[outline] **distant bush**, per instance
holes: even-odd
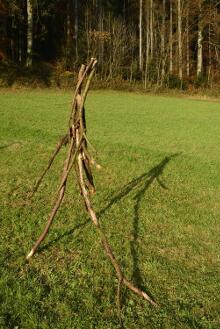
[[[185,90],[187,89],[187,85],[185,81],[180,80],[176,75],[168,75],[166,78],[164,83],[167,88],[172,89],[178,89]]]
[[[157,65],[157,61],[153,59],[151,60],[150,61],[148,65],[148,80],[152,82],[153,83],[157,83],[158,78]]]
[[[64,71],[66,72],[62,72],[56,75],[56,80],[54,80],[55,84],[55,86],[62,88],[73,88],[76,80],[76,74],[75,76],[74,72],[68,71]]]
[[[35,87],[37,86],[46,87],[50,87],[50,78],[52,71],[51,67],[49,65],[42,63],[36,63],[30,68],[23,66],[17,65],[13,63],[0,63],[0,70],[1,76],[0,85],[3,87],[10,87],[15,85],[18,86],[31,86]]]
[[[121,71],[119,75],[112,78],[106,77],[105,79],[97,73],[92,81],[91,88],[94,89],[109,89],[136,92],[148,92],[160,94],[160,93],[171,94],[183,93],[191,95],[199,95],[211,97],[220,97],[220,88],[219,84],[213,84],[210,86],[205,75],[200,76],[195,82],[191,79],[182,81],[175,75],[167,75],[162,84],[158,83],[156,77],[156,71],[152,61],[151,71],[148,71],[148,79],[145,85],[142,80],[141,73],[136,65],[134,65],[132,75],[132,81],[130,81],[131,76],[130,67],[124,67]],[[61,61],[52,64],[45,62],[34,63],[33,67],[29,68],[9,62],[0,62],[0,88],[12,87],[17,88],[43,88],[47,87],[56,88],[73,89],[75,86],[77,78],[77,74],[74,70],[66,69]]]
[[[196,79],[194,82],[194,87],[197,88],[202,88],[200,87],[205,88],[203,87],[207,88],[208,86],[208,78],[206,74],[205,73],[201,73]]]

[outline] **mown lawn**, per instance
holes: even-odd
[[[154,329],[201,328],[220,328],[220,146],[220,104],[212,102],[100,91],[90,93],[87,102],[87,122],[89,138],[97,150],[96,157],[104,168],[99,172],[95,170],[97,193],[92,199],[102,224],[127,276],[152,296],[160,306],[155,309],[126,289],[122,289],[122,315],[124,327],[129,329],[146,328]],[[38,252],[29,263],[25,263],[25,256],[43,228],[57,188],[65,150],[60,155],[32,202],[27,200],[27,193],[44,167],[60,136],[65,132],[70,109],[71,93],[50,91],[12,92],[2,91],[0,95],[0,163],[1,167],[0,194],[0,265],[0,328],[25,329],[69,329],[88,328],[105,329],[119,328],[115,299],[117,282],[111,265],[104,255],[100,242],[84,208],[72,176],[69,182],[67,195],[50,233]]]

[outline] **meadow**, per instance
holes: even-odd
[[[126,275],[138,286],[147,292],[160,305],[157,309],[122,287],[122,316],[124,328],[131,329],[143,328],[158,329],[214,329],[220,328],[220,172],[220,103],[216,102],[108,91],[91,91],[86,102],[88,136],[95,149],[94,155],[103,168],[99,171],[94,169],[97,192],[93,197],[93,203],[105,231]],[[0,95],[0,168],[1,172],[0,191],[0,329],[64,329],[81,328],[112,329],[120,328],[117,315],[116,299],[117,281],[112,267],[104,254],[97,234],[86,212],[73,176],[69,180],[66,197],[48,236],[34,257],[27,263],[24,258],[43,229],[59,183],[60,173],[66,149],[64,148],[34,198],[29,201],[28,193],[45,166],[59,138],[65,133],[69,116],[72,93],[65,91],[13,91],[1,90]]]

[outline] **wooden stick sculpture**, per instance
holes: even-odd
[[[156,303],[144,292],[132,284],[124,275],[104,232],[101,227],[99,221],[91,203],[90,194],[95,192],[95,188],[91,169],[91,165],[95,165],[99,167],[89,153],[87,148],[88,140],[86,134],[85,110],[84,105],[91,80],[94,74],[97,62],[96,59],[92,58],[87,66],[82,64],[78,77],[78,81],[73,98],[71,113],[69,121],[69,131],[59,142],[51,158],[50,159],[47,167],[37,181],[32,193],[32,195],[36,192],[42,181],[45,175],[50,168],[56,156],[59,152],[63,145],[68,145],[67,157],[64,163],[61,181],[53,208],[49,216],[45,229],[36,242],[26,258],[28,260],[33,256],[39,246],[48,234],[51,225],[64,197],[68,176],[71,170],[75,170],[78,185],[80,189],[81,195],[84,201],[86,209],[92,221],[95,226],[100,237],[106,255],[110,260],[115,270],[118,280],[118,296],[122,283],[132,291],[146,300],[151,304],[156,306]],[[86,80],[84,89],[82,91],[83,83]]]

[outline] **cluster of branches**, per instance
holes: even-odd
[[[94,165],[98,168],[100,168],[90,154],[88,147],[88,140],[86,132],[86,127],[85,108],[84,106],[90,83],[94,75],[97,62],[95,58],[92,57],[88,65],[82,65],[78,75],[78,80],[74,94],[72,104],[72,108],[69,121],[68,133],[61,139],[49,161],[48,165],[41,176],[39,177],[31,194],[31,197],[37,191],[45,175],[49,170],[61,148],[65,145],[68,145],[67,156],[63,168],[60,185],[58,189],[53,207],[44,230],[28,254],[26,258],[28,260],[33,256],[40,245],[46,237],[49,231],[55,217],[62,203],[66,190],[68,178],[71,171],[75,171],[75,175],[81,195],[87,211],[93,223],[100,238],[105,254],[110,261],[114,269],[118,279],[117,301],[119,314],[120,317],[120,293],[121,285],[124,285],[134,293],[148,301],[152,306],[158,306],[149,295],[137,287],[130,281],[125,276],[102,227],[92,204],[91,195],[95,192],[95,188],[91,166]]]
[[[191,81],[206,79],[209,83],[220,80],[219,70],[220,66],[219,52],[220,48],[220,29],[219,25],[220,11],[220,2],[216,0],[125,0],[121,1],[111,0],[87,0],[82,1],[76,0],[3,0],[4,5],[0,11],[0,22],[6,14],[8,18],[6,33],[8,42],[0,53],[12,60],[31,66],[33,61],[41,60],[61,63],[66,71],[74,69],[79,65],[79,59],[87,60],[93,56],[97,58],[99,63],[98,76],[103,80],[121,78],[132,82],[138,80],[143,81],[145,86],[154,83],[161,85],[174,82],[182,84],[182,80]]]

